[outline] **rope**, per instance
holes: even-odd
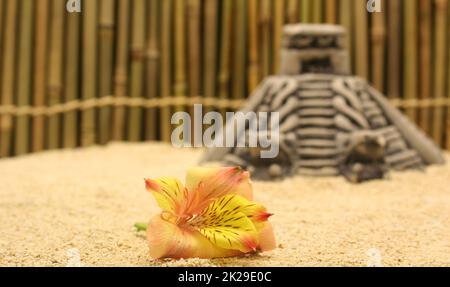
[[[208,107],[215,107],[221,109],[229,109],[238,110],[242,105],[245,100],[239,99],[234,100],[226,99],[196,97],[174,97],[147,99],[141,98],[118,97],[106,96],[106,97],[81,100],[76,100],[50,106],[39,106],[41,107],[6,105],[0,106],[0,116],[4,115],[21,116],[50,116],[77,110],[86,110],[96,108],[109,107],[128,107],[155,108],[159,108],[175,106],[190,106],[196,104],[201,104]],[[421,109],[439,107],[450,107],[450,98],[433,98],[431,99],[391,99],[390,101],[393,106],[406,109],[411,108],[417,108]]]
[[[208,107],[214,107],[224,109],[239,109],[244,101],[242,100],[236,100],[209,98],[195,97],[185,98],[187,97],[174,97],[147,99],[141,98],[118,97],[106,96],[106,97],[81,100],[75,100],[60,104],[49,106],[42,106],[38,107],[28,106],[22,106],[8,105],[0,106],[0,115],[27,116],[50,116],[77,110],[86,110],[96,108],[109,107],[130,107],[153,108],[158,108],[176,106],[191,106],[195,104],[201,104]]]
[[[394,99],[390,100],[391,104],[399,108],[415,108],[424,109],[429,108],[446,107],[450,107],[450,98],[431,98],[429,99]]]

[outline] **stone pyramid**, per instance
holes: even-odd
[[[363,79],[350,75],[348,51],[345,46],[346,31],[343,27],[334,25],[311,25],[298,24],[285,26],[281,56],[281,74],[265,79],[249,98],[242,112],[256,112],[267,111],[279,113],[280,150],[279,157],[272,159],[261,159],[254,148],[217,148],[209,150],[204,156],[203,162],[220,162],[226,165],[239,165],[253,172],[254,176],[261,179],[273,179],[288,175],[330,176],[343,175],[352,182],[357,182],[384,177],[388,170],[423,169],[426,165],[443,163],[444,159],[439,148],[429,139],[379,92],[372,87]]]

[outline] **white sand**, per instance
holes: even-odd
[[[133,226],[135,222],[147,221],[158,209],[144,187],[144,177],[175,176],[183,179],[187,168],[196,164],[202,151],[173,149],[169,146],[160,144],[114,144],[107,147],[97,147],[72,151],[56,151],[0,161],[0,266],[63,266],[76,264],[78,250],[81,266],[222,266],[362,266],[371,265],[396,266],[450,266],[450,165],[429,168],[426,173],[416,172],[393,173],[390,180],[372,182],[361,185],[350,185],[342,178],[291,178],[280,182],[254,183],[256,199],[264,203],[275,215],[272,219],[279,245],[277,250],[265,254],[238,258],[207,260],[192,259],[155,261],[149,258],[144,234],[135,233]]]

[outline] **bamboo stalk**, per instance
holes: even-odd
[[[40,107],[45,105],[45,100],[47,76],[47,60],[48,26],[49,0],[38,0],[36,6],[36,20],[35,43],[34,60],[33,105],[36,107]],[[32,151],[37,152],[43,150],[45,145],[44,136],[44,130],[45,120],[44,116],[35,116],[32,120],[32,131],[33,136],[32,145]]]
[[[404,56],[403,61],[404,65],[403,74],[403,83],[404,97],[407,99],[417,99],[418,83],[417,73],[418,75],[417,64],[418,52],[417,45],[418,41],[417,36],[418,29],[417,24],[417,2],[415,1],[404,1],[404,28],[405,26],[404,35]],[[407,108],[406,111],[407,116],[413,121],[416,122],[417,116],[417,110],[413,108]]]
[[[118,25],[116,47],[116,58],[114,92],[114,96],[121,98],[127,96],[128,80],[128,68],[129,60],[128,62],[129,36],[129,20],[130,4],[128,0],[118,0]],[[125,111],[124,107],[116,107],[114,111],[114,119],[113,138],[116,142],[124,139],[125,118]]]
[[[212,98],[216,96],[217,63],[217,55],[218,11],[218,0],[209,0],[203,2],[203,11],[204,15],[203,20],[203,53],[204,57],[203,66],[203,97]],[[204,113],[211,111],[212,107],[203,107]]]
[[[449,98],[450,100],[450,28],[447,29],[448,33],[448,38],[449,42],[447,47],[449,52],[448,56],[447,73],[448,77],[447,84],[447,98]],[[448,107],[447,107],[446,134],[446,147],[450,152],[450,106]],[[447,24],[449,27],[450,23],[450,5],[448,5],[448,20]]]
[[[102,97],[112,95],[112,78],[113,70],[112,72],[113,56],[114,34],[114,0],[101,0],[100,4],[99,37],[100,52],[99,65],[99,96]],[[110,140],[111,136],[110,122],[111,122],[111,107],[102,107],[99,111],[99,144],[105,144]]]
[[[299,1],[297,0],[288,0],[287,7],[287,22],[290,23],[297,23],[298,21],[299,12],[298,9]],[[255,1],[256,3],[257,5],[257,1]]]
[[[274,13],[273,20],[273,46],[272,50],[273,52],[272,59],[273,57],[272,70],[272,74],[278,74],[280,66],[280,56],[282,38],[282,34],[284,22],[284,0],[278,0],[273,3],[274,7],[273,8]]]
[[[229,97],[230,76],[230,69],[231,43],[232,20],[233,20],[232,16],[233,0],[222,0],[222,15],[220,49],[220,61],[219,84],[219,96],[221,99],[225,99]],[[224,114],[227,111],[224,109],[220,111]]]
[[[347,41],[346,46],[348,50],[350,55],[353,55],[353,9],[352,0],[340,0],[339,7],[339,15],[340,24],[346,28],[347,34]],[[350,56],[349,60],[350,64],[351,68],[354,62],[354,59]]]
[[[202,48],[201,49],[200,34],[200,21],[201,17],[200,13],[201,9],[200,0],[188,0],[188,50],[189,60],[188,67],[189,74],[188,78],[189,86],[189,97],[197,97],[200,93],[200,86],[201,62],[201,58],[200,56]],[[192,130],[196,133],[194,122],[195,121],[194,108],[193,106],[189,107],[189,112],[192,119]]]
[[[260,52],[261,58],[261,78],[265,78],[271,74],[271,14],[271,0],[262,0],[261,7],[260,17],[261,35],[260,40],[261,38],[261,54]]]
[[[258,19],[258,0],[248,0],[248,23],[249,27],[248,32],[249,33],[248,40],[249,50],[248,73],[248,86],[249,92],[252,92],[257,86],[260,80],[259,56]]]
[[[447,23],[447,10],[448,0],[434,0],[435,7],[434,30],[434,70],[434,80],[433,85],[434,91],[433,93],[436,98],[441,98],[445,96],[445,73],[446,67],[445,63],[447,30],[448,30]],[[443,107],[436,107],[434,110],[433,116],[432,137],[437,144],[442,145],[444,139],[443,132],[445,131],[443,125],[445,115],[444,112]]]
[[[143,96],[143,81],[144,57],[143,57],[145,46],[145,0],[136,0],[132,3],[133,10],[132,15],[133,22],[132,26],[131,61],[131,70],[130,93],[131,98],[138,98]],[[133,141],[139,141],[141,133],[142,111],[141,107],[133,107],[129,109],[128,121],[128,140]]]
[[[21,9],[19,41],[18,79],[21,79],[17,83],[17,106],[25,106],[30,105],[31,81],[31,71],[33,31],[33,0],[22,0],[21,4]],[[29,116],[19,116],[16,118],[15,133],[15,155],[21,155],[27,153],[29,149]]]
[[[372,21],[371,38],[371,42],[372,62],[371,64],[372,72],[371,74],[373,86],[379,90],[384,92],[384,85],[385,51],[385,40],[386,36],[385,17],[386,13],[382,12],[380,13],[371,13]]]
[[[175,96],[181,97],[185,97],[187,93],[186,72],[186,60],[185,62],[186,54],[186,38],[185,27],[186,23],[185,10],[186,5],[185,0],[175,0],[175,14],[174,16],[175,26],[175,77],[174,92]],[[205,26],[205,33],[209,34],[210,33],[214,35],[208,35],[215,41],[210,48],[213,50],[211,53],[215,53],[216,37],[216,31],[208,29],[212,28],[206,28],[207,24]],[[216,17],[215,11],[210,11],[205,14],[213,13],[210,16],[214,21]],[[184,107],[179,105],[176,109],[178,111],[183,111]],[[215,78],[215,74],[211,75]],[[212,95],[214,95],[214,91],[212,91]],[[213,3],[217,0],[215,0],[210,3]],[[204,44],[209,45],[208,42]],[[214,63],[216,62],[214,59]]]
[[[2,59],[3,52],[3,49],[4,33],[3,29],[4,15],[3,16],[4,11],[4,7],[6,4],[6,0],[0,0],[0,92],[2,89],[2,80],[1,82],[2,76],[3,57]],[[0,131],[1,129],[1,117],[0,119]],[[0,105],[1,103],[1,94],[0,96]],[[1,142],[0,144],[1,146]]]
[[[430,69],[431,61],[431,26],[432,9],[431,0],[420,0],[420,67],[419,71],[420,81],[420,99],[430,99],[431,83],[431,67]],[[419,125],[424,132],[429,133],[430,131],[429,127],[430,121],[430,108],[422,108],[419,112]]]
[[[48,89],[47,93],[48,97],[47,104],[52,105],[60,103],[62,99],[62,78],[63,56],[63,47],[64,23],[65,3],[58,0],[52,0],[51,33],[49,59],[49,66]],[[60,147],[60,115],[53,115],[48,117],[47,128],[47,149],[55,149]]]
[[[325,0],[324,4],[325,8],[325,15],[326,23],[334,24],[337,23],[336,15],[337,7],[337,0]]]
[[[355,13],[355,51],[354,49],[355,57],[355,70],[357,75],[363,78],[368,79],[368,61],[369,57],[368,48],[368,14],[365,1],[354,1]]]
[[[312,13],[312,21],[315,23],[321,23],[322,21],[322,12],[323,4],[322,0],[313,0]]]
[[[301,5],[301,22],[304,23],[308,23],[312,21],[312,4],[314,3],[310,3],[315,0],[302,0]]]
[[[2,82],[1,105],[9,105],[13,104],[14,94],[15,68],[16,47],[15,42],[16,30],[17,24],[16,20],[18,15],[18,2],[15,0],[8,0],[5,11],[6,13],[4,36],[3,63],[2,78]],[[0,157],[6,157],[11,154],[12,142],[12,116],[8,115],[5,115],[0,118]]]
[[[81,19],[79,13],[71,13],[67,15],[66,45],[65,68],[65,85],[64,89],[65,101],[72,101],[79,98],[80,91],[79,82],[80,78],[79,74],[80,68],[80,27]],[[63,116],[64,125],[63,132],[63,144],[64,148],[73,148],[77,146],[77,138],[78,115],[76,111],[67,111]]]
[[[146,83],[147,98],[151,99],[158,97],[159,79],[159,75],[158,71],[159,63],[159,40],[158,36],[159,24],[159,0],[150,0],[148,7],[148,35],[147,43],[148,51],[147,76],[148,80]],[[147,140],[156,140],[157,134],[157,128],[156,109],[151,108],[146,111],[146,130],[145,134]]]
[[[388,10],[388,62],[387,81],[388,97],[392,99],[398,99],[400,96],[400,82],[401,84],[400,73],[401,75],[400,67],[401,53],[400,55],[401,45],[401,19],[400,0],[387,0]]]
[[[192,97],[197,97],[200,93],[200,70],[201,64],[200,53],[201,49],[200,44],[200,0],[189,0],[188,4],[189,18],[189,40],[188,44],[189,48],[189,94]]]
[[[236,99],[245,98],[245,79],[246,45],[246,31],[247,27],[246,22],[246,7],[247,1],[243,0],[235,0],[235,8],[234,45],[233,49],[234,53],[233,58],[233,70],[232,93],[232,97]]]
[[[209,0],[204,2],[204,31],[203,29],[204,37],[204,69],[203,67],[204,75],[203,82],[204,86],[203,89],[203,93],[205,97],[215,97],[216,77],[216,60],[217,56],[216,53],[217,45],[216,47],[217,37],[217,0]]]
[[[97,66],[96,62],[97,56],[97,15],[98,5],[97,1],[84,1],[83,16],[83,57],[82,61],[83,65],[82,72],[82,79],[83,83],[82,90],[83,99],[91,99],[96,97],[97,91]],[[96,111],[93,109],[88,109],[82,111],[81,142],[82,146],[88,146],[94,144],[96,139],[95,122]]]
[[[162,15],[161,26],[161,97],[165,98],[170,97],[171,93],[171,84],[172,80],[171,75],[171,66],[172,44],[171,37],[172,27],[171,23],[172,0],[163,0],[162,3],[162,10],[161,17]],[[171,111],[170,107],[163,107],[160,114],[161,136],[162,140],[166,142],[170,141],[170,134],[171,128],[170,121],[171,117],[170,112]]]

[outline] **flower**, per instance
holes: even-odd
[[[275,248],[275,240],[272,227],[268,220],[272,214],[268,213],[265,207],[252,201],[253,194],[249,173],[237,167],[225,168],[211,168],[198,167],[188,170],[185,187],[175,178],[167,177],[154,180],[146,179],[146,189],[152,193],[162,212],[151,219],[147,228],[147,236],[151,258],[212,258],[237,256],[253,252],[271,250]]]

